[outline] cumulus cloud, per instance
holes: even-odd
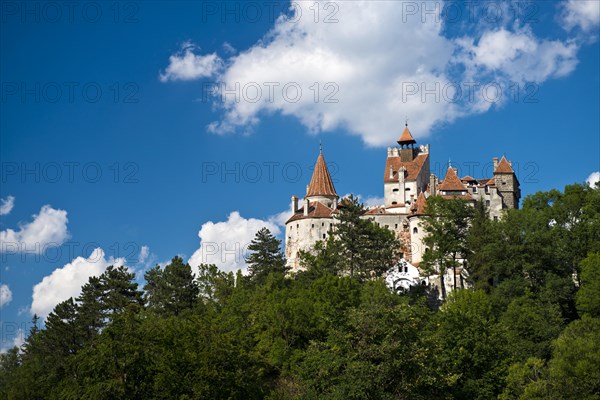
[[[372,195],[364,196],[359,194],[357,196],[360,202],[364,204],[367,207],[380,206],[384,204],[384,199],[383,197],[371,196]],[[348,194],[346,197],[350,196]]]
[[[14,206],[14,202],[15,198],[13,196],[9,196],[5,199],[0,199],[0,215],[7,215],[10,213]]]
[[[118,258],[116,259],[111,256],[107,259],[104,252],[101,248],[95,248],[88,258],[78,257],[71,262],[60,268],[55,269],[51,274],[43,278],[41,282],[35,285],[33,289],[33,298],[30,312],[44,318],[50,313],[57,304],[71,297],[77,297],[81,292],[81,287],[87,282],[90,277],[101,275],[110,265],[119,266],[124,265],[124,258]]]
[[[4,284],[0,284],[0,308],[10,303],[12,299],[12,293],[8,285]]]
[[[589,176],[586,181],[590,187],[595,188],[597,183],[600,181],[600,172],[596,171],[597,172],[592,172]]]
[[[67,228],[67,212],[63,210],[55,209],[48,205],[43,206],[38,214],[32,216],[33,221],[20,226],[18,232],[11,229],[4,230],[0,232],[0,252],[16,251],[25,252],[34,252],[39,253],[43,251],[47,245],[57,246],[61,245],[69,236]]]
[[[437,126],[474,113],[486,112],[495,104],[502,105],[502,100],[477,90],[472,97],[466,84],[476,83],[483,86],[491,82],[499,83],[502,90],[510,86],[512,80],[517,82],[532,81],[538,83],[568,74],[575,68],[578,45],[573,41],[538,39],[527,26],[519,21],[501,20],[497,26],[485,26],[464,37],[447,38],[442,15],[424,17],[423,11],[407,17],[405,8],[394,1],[351,1],[335,3],[337,23],[314,22],[314,8],[326,9],[326,3],[294,2],[292,17],[280,16],[272,29],[255,45],[228,58],[217,75],[220,85],[214,90],[216,104],[222,108],[222,118],[208,125],[208,131],[219,134],[251,130],[262,116],[277,113],[295,117],[312,132],[327,131],[342,128],[351,134],[359,135],[367,145],[377,146],[389,144],[402,132],[405,116],[410,116],[412,130],[418,137],[426,136]],[[441,7],[426,6],[424,2],[415,5],[442,13]]]
[[[596,0],[569,0],[563,4],[562,20],[566,29],[570,30],[576,27],[580,27],[584,31],[588,32],[600,25],[600,1]]]
[[[161,82],[174,81],[180,80],[184,81],[197,79],[212,76],[218,71],[222,64],[220,57],[215,53],[201,56],[194,54],[195,47],[191,43],[187,42],[182,45],[181,51],[169,57],[169,66],[160,75]]]
[[[502,28],[498,30],[484,33],[475,46],[471,40],[469,44],[464,39],[457,42],[462,46],[461,50],[470,56],[461,59],[467,67],[484,69],[476,72],[492,72],[504,75],[514,82],[542,82],[552,77],[562,77],[573,71],[577,63],[576,55],[578,47],[575,43],[565,43],[558,41],[538,40],[529,29],[521,29],[515,32]]]
[[[200,241],[200,246],[189,259],[188,263],[195,269],[202,263],[215,264],[222,270],[229,271],[246,270],[245,258],[248,246],[254,238],[257,231],[265,227],[269,229],[273,235],[277,235],[281,232],[280,227],[285,218],[285,212],[276,215],[266,220],[242,217],[238,211],[230,212],[226,221],[216,222],[209,221],[203,224],[198,234]]]

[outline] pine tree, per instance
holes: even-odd
[[[336,216],[337,222],[333,234],[339,245],[340,257],[338,271],[360,279],[367,279],[371,277],[380,277],[398,262],[400,255],[401,243],[394,233],[388,229],[377,225],[369,219],[361,218],[366,211],[363,204],[359,203],[357,198],[352,195],[348,198],[343,200],[340,207],[340,214]]]
[[[248,249],[251,253],[247,256],[245,260],[248,265],[248,269],[250,273],[250,280],[255,283],[262,284],[270,273],[281,274],[285,274],[288,270],[285,264],[285,258],[280,249],[281,245],[281,241],[274,237],[267,228],[263,228],[257,232]]]
[[[182,258],[176,256],[171,261],[162,271],[159,266],[153,268],[145,274],[147,284],[144,286],[145,296],[148,308],[164,316],[177,316],[184,310],[193,308],[198,298],[199,290],[197,282],[189,264],[184,264]]]
[[[430,273],[438,273],[440,277],[440,282],[442,298],[446,298],[444,276],[448,268],[452,268],[454,273],[453,286],[457,289],[456,271],[457,259],[466,257],[469,252],[467,238],[469,227],[469,222],[473,214],[473,208],[464,201],[459,199],[444,199],[438,196],[431,196],[427,201],[427,215],[424,219],[423,224],[424,229],[427,233],[424,239],[427,250],[424,255],[421,267]]]

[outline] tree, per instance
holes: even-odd
[[[363,280],[375,277],[380,277],[399,261],[401,253],[401,243],[394,233],[388,229],[377,225],[369,219],[362,218],[366,211],[363,204],[359,203],[358,199],[351,194],[350,197],[342,200],[339,213],[336,217],[337,221],[333,233],[339,253],[339,258],[337,270],[359,280]]]
[[[444,276],[449,268],[453,268],[454,274],[453,287],[457,289],[456,275],[457,259],[464,259],[468,256],[469,250],[467,238],[470,220],[473,215],[473,208],[463,200],[457,199],[444,199],[438,196],[430,196],[427,201],[427,215],[423,221],[423,227],[426,233],[424,242],[427,247],[421,266],[430,273],[438,273],[440,277],[440,283],[443,299],[446,298]]]
[[[582,314],[587,314],[594,317],[600,317],[600,254],[596,253],[591,253],[588,257],[581,262],[581,286],[576,295],[577,309]]]
[[[270,273],[282,274],[286,274],[288,270],[286,266],[285,258],[280,249],[281,245],[281,241],[275,238],[267,228],[263,228],[257,232],[247,249],[251,252],[245,259],[248,265],[248,269],[250,274],[250,280],[255,283],[262,284]]]
[[[460,289],[452,292],[433,320],[434,325],[429,345],[433,347],[437,357],[432,362],[438,364],[449,387],[447,391],[452,394],[452,398],[463,399],[488,399],[495,398],[501,391],[503,378],[506,374],[507,364],[506,346],[504,336],[497,326],[497,317],[494,313],[490,297],[482,290]]]
[[[171,261],[163,270],[158,266],[154,267],[145,274],[146,284],[144,288],[147,307],[162,316],[176,316],[184,310],[191,309],[196,303],[199,293],[199,289],[193,273],[189,264],[184,264],[181,257],[176,256]]]
[[[494,284],[497,278],[487,261],[489,257],[488,252],[488,244],[496,242],[496,231],[495,227],[498,223],[490,220],[488,209],[483,201],[478,201],[474,208],[470,228],[467,235],[467,241],[469,249],[467,256],[469,277],[473,282],[474,287],[483,289],[488,292]]]

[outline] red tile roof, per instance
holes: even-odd
[[[461,181],[470,182],[476,182],[477,180],[472,177],[467,175],[468,176],[466,176],[462,178],[461,177]]]
[[[330,208],[318,201],[309,202],[309,209],[308,216],[304,216],[304,206],[299,209],[286,223],[286,224],[293,221],[300,220],[306,218],[332,218],[338,211]]]
[[[388,157],[386,161],[385,173],[384,178],[384,182],[398,182],[398,171],[400,167],[404,167],[407,172],[407,176],[404,178],[408,181],[412,181],[416,180],[421,170],[428,159],[429,154],[420,154],[415,157],[413,161],[407,161],[403,162],[400,157]],[[390,166],[393,171],[393,176],[394,177],[390,178]]]
[[[307,196],[337,196],[337,195],[322,152],[321,152],[318,157],[310,183],[307,192]]]
[[[440,191],[466,191],[467,189],[463,184],[458,177],[454,168],[449,167],[442,183],[439,188]]]
[[[442,195],[441,197],[446,200],[452,199],[456,199],[468,201],[475,201],[475,199],[470,194],[467,194],[463,195]]]
[[[416,202],[415,202],[411,208],[411,212],[412,211],[414,215],[422,215],[426,214],[426,207],[427,201],[425,197],[423,192],[421,192],[418,197]]]
[[[500,161],[496,167],[494,171],[495,175],[497,173],[502,173],[509,174],[514,173],[514,171],[509,163],[504,156],[503,156]]]
[[[416,142],[409,130],[407,126],[405,126],[405,128],[401,136],[397,142],[398,143],[402,145],[403,144],[412,144],[416,143]]]

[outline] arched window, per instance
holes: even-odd
[[[418,234],[418,229],[419,228],[415,227],[413,229],[413,234]]]

